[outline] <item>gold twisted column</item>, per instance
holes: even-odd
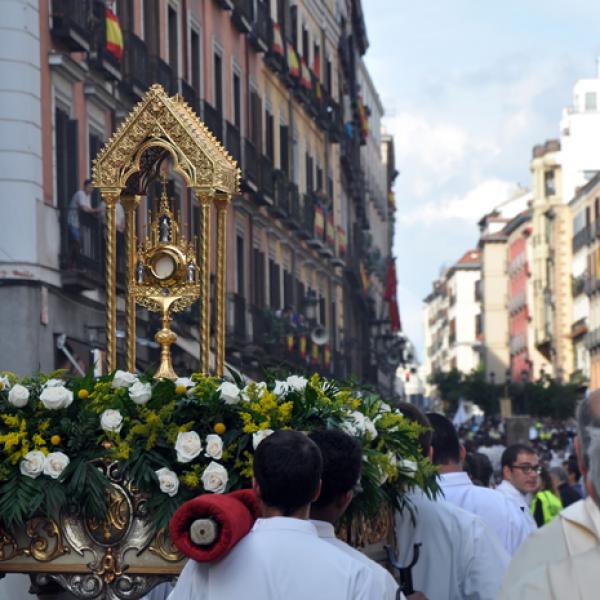
[[[228,198],[221,198],[216,200],[217,214],[217,237],[216,260],[216,322],[215,327],[216,349],[216,377],[222,377],[224,373],[225,357],[225,324],[226,290],[225,279],[226,271],[227,218]]]
[[[136,256],[136,229],[135,220],[136,210],[140,201],[140,196],[123,196],[121,199],[126,215],[126,229],[125,233],[126,245],[126,289],[125,306],[126,328],[126,367],[129,372],[135,372],[136,368],[136,303],[135,298],[132,293],[132,285],[135,280]]]
[[[200,217],[199,230],[200,246],[199,269],[199,280],[201,288],[200,307],[200,324],[199,328],[200,332],[200,371],[208,375],[210,366],[210,253],[211,197],[205,194],[196,192],[196,196],[200,204]]]
[[[106,304],[106,330],[107,352],[107,369],[109,373],[117,369],[116,336],[117,314],[116,291],[116,203],[118,202],[120,190],[102,190],[101,193],[106,206],[106,246],[105,269]]]

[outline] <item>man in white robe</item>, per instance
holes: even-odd
[[[533,533],[523,544],[512,560],[503,580],[499,600],[547,600],[568,598],[570,600],[596,598],[600,596],[599,568],[600,559],[600,390],[596,390],[578,407],[578,438],[576,442],[576,451],[589,496],[567,507],[551,522]]]
[[[521,544],[536,528],[534,522],[503,494],[493,489],[474,485],[467,474],[463,471],[462,464],[465,454],[464,448],[460,443],[455,427],[449,419],[437,413],[429,413],[427,416],[433,428],[432,446],[433,450],[433,461],[440,471],[440,486],[447,501],[467,511],[477,515],[495,532],[506,551],[512,556]]]
[[[513,444],[504,451],[501,460],[502,476],[503,480],[496,490],[502,493],[510,500],[515,503],[530,522],[533,527],[537,527],[530,510],[531,503],[533,496],[538,490],[540,482],[539,477],[540,464],[538,455],[532,447],[522,444]]]
[[[398,592],[398,584],[389,572],[378,563],[336,537],[334,526],[347,509],[353,497],[355,488],[359,481],[362,467],[362,450],[360,445],[353,437],[339,430],[314,431],[308,436],[319,446],[323,459],[322,489],[319,498],[312,504],[310,513],[311,521],[316,528],[320,538],[333,545],[367,566],[371,570],[375,584],[379,589],[375,598],[389,600],[405,600],[405,596]],[[417,592],[408,596],[408,600],[425,600],[424,594]]]
[[[499,589],[501,580],[510,558],[495,534],[478,516],[468,512],[442,499],[432,500],[419,491],[413,491],[408,496],[414,511],[414,519],[407,509],[396,513],[395,528],[398,551],[398,563],[408,565],[412,561],[414,544],[421,544],[419,559],[411,571],[415,589],[421,590],[431,600],[495,600]],[[431,428],[428,420],[415,406],[401,402],[399,408],[406,418],[416,422],[428,430],[419,439],[423,455],[431,457]]]
[[[188,561],[169,600],[307,600],[372,600],[376,597],[371,571],[346,553],[319,539],[316,528],[308,519],[310,504],[319,495],[322,464],[320,450],[305,434],[289,430],[282,430],[274,433],[259,444],[254,455],[254,488],[265,517],[257,520],[251,531],[220,561],[208,564]]]

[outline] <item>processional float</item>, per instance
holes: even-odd
[[[177,337],[170,327],[171,313],[188,308],[199,299],[199,363],[201,372],[209,373],[211,347],[210,263],[214,242],[215,280],[214,375],[223,376],[225,353],[225,297],[227,213],[232,196],[238,192],[240,172],[235,162],[180,96],[169,97],[160,85],[153,85],[94,160],[92,179],[106,205],[106,310],[107,368],[110,373],[119,367],[134,373],[136,362],[136,304],[160,313],[162,326],[155,337],[161,348],[160,365],[155,377],[175,379],[169,348]],[[156,532],[151,526],[145,506],[146,500],[116,464],[100,460],[97,465],[113,485],[107,492],[108,508],[106,519],[100,522],[83,514],[77,507],[65,506],[56,515],[33,519],[17,534],[0,533],[0,572],[30,573],[34,590],[57,584],[81,599],[137,600],[157,584],[179,574],[185,557],[174,547],[165,531]],[[116,206],[120,201],[126,214],[126,276],[125,287],[126,365],[117,365],[117,317]],[[199,203],[198,241],[185,238],[167,196],[166,179],[171,170],[180,175]],[[163,184],[159,208],[151,217],[147,235],[136,238],[136,220],[142,199],[156,180]],[[216,211],[216,236],[213,241],[213,211]]]

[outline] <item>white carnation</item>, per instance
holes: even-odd
[[[346,420],[342,424],[342,429],[348,433],[355,436],[365,436],[372,441],[378,436],[377,430],[372,420],[362,413],[358,411],[353,411],[348,416]]]
[[[55,410],[68,407],[73,401],[73,392],[62,386],[48,387],[43,389],[40,395],[40,400],[46,409]]]
[[[219,386],[218,390],[220,393],[220,399],[226,404],[235,404],[239,403],[240,399],[240,391],[237,385],[230,382],[225,381]]]
[[[107,409],[101,414],[100,419],[101,428],[108,432],[113,432],[117,433],[121,430],[123,423],[123,417],[119,411],[114,409]]]
[[[159,483],[160,491],[172,497],[176,495],[178,491],[179,487],[179,481],[175,472],[165,467],[155,470]]]
[[[55,387],[63,387],[65,382],[61,379],[57,378],[50,378],[52,379],[48,379],[42,386],[42,389],[50,388]]]
[[[70,461],[69,457],[65,454],[61,452],[54,452],[49,454],[45,458],[44,466],[43,470],[44,474],[54,479],[58,479]]]
[[[146,383],[139,381],[135,381],[129,388],[129,396],[133,402],[139,405],[143,405],[147,403],[150,399],[152,394],[152,388],[150,383]]]
[[[40,451],[34,450],[27,453],[21,461],[20,464],[20,470],[21,474],[34,479],[44,472],[45,455]]]
[[[215,459],[221,459],[222,455],[223,447],[223,442],[220,436],[216,434],[208,434],[206,438],[205,456]]]
[[[254,433],[252,440],[254,451],[260,443],[274,432],[272,429],[263,429]]]
[[[297,392],[303,392],[308,384],[308,380],[302,376],[292,375],[287,378],[286,382],[291,390]]]
[[[219,494],[224,493],[228,482],[228,474],[226,469],[218,463],[211,461],[204,471],[201,478],[203,483],[203,486],[206,491]]]
[[[29,398],[30,394],[28,389],[24,386],[20,384],[15,384],[10,390],[8,396],[8,400],[10,404],[18,408],[22,408],[27,405]]]
[[[275,385],[273,391],[275,395],[280,396],[284,396],[289,391],[290,387],[286,381],[275,380]]]
[[[175,449],[177,453],[177,458],[178,462],[185,463],[192,461],[195,458],[201,453],[202,447],[200,436],[194,431],[187,432],[179,432],[176,440]]]
[[[131,373],[121,370],[117,370],[114,375],[112,383],[112,388],[129,387],[139,380],[135,374]]]

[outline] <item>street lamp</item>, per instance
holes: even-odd
[[[309,290],[303,301],[303,313],[308,323],[312,325],[316,322],[316,318],[317,306],[318,301],[315,293],[313,290]]]

